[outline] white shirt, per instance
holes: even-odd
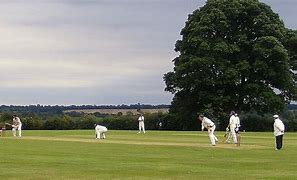
[[[235,116],[235,125],[236,127],[240,127],[240,120],[238,116]]]
[[[18,127],[22,125],[21,121],[19,117],[15,117],[14,119],[13,117],[13,125],[16,125],[14,126]]]
[[[284,133],[285,128],[283,123],[278,117],[276,120],[275,118],[274,127],[274,135],[277,136],[285,134]]]
[[[138,121],[144,121],[144,116],[139,116]]]
[[[237,117],[236,119],[235,115],[232,115],[229,120],[229,124],[231,129],[235,128],[236,127]]]
[[[95,130],[101,132],[107,132],[107,128],[105,126],[97,125],[96,124]]]
[[[203,130],[205,128],[209,129],[210,128],[213,126],[214,126],[214,124],[211,120],[206,117],[203,117],[203,119],[201,123],[201,129]]]

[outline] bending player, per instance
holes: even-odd
[[[206,117],[203,116],[205,115],[199,115],[199,117],[198,118],[200,122],[201,120],[201,130],[203,131],[205,127],[208,131],[209,137],[212,145],[215,146],[217,141],[218,141],[217,137],[214,134],[215,129],[216,127],[214,123],[209,119]]]
[[[107,128],[104,126],[100,126],[102,125],[95,124],[95,129],[96,139],[105,139],[106,138],[105,133],[107,132]]]

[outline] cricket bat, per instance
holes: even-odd
[[[5,123],[5,125],[8,125],[14,128],[18,127],[18,126],[10,124],[11,123]]]

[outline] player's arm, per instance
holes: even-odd
[[[276,123],[276,128],[283,133],[284,132],[284,128],[283,130],[282,127],[280,123]]]

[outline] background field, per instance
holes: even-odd
[[[74,112],[85,113],[92,114],[98,112],[96,113],[107,114],[112,114],[117,115],[115,114],[121,113],[125,115],[129,113],[131,113],[135,115],[139,113],[138,110],[139,109],[77,109],[73,110],[65,110],[64,113]],[[156,113],[160,112],[163,113],[167,113],[169,112],[169,108],[159,108],[155,109],[141,109],[141,112],[146,113]]]
[[[17,138],[11,137],[10,131],[6,137],[0,137],[0,145],[1,161],[0,165],[1,179],[123,179],[235,179],[296,179],[297,159],[296,151],[297,149],[297,133],[286,133],[284,139],[284,149],[280,151],[274,151],[274,138],[272,133],[253,133],[251,132],[242,134],[242,147],[237,147],[231,144],[224,144],[221,142],[215,147],[210,147],[207,132],[155,131],[149,131],[145,134],[136,134],[137,131],[109,131],[106,140],[94,140],[94,130],[42,131],[30,131],[26,130],[23,138]],[[217,132],[220,142],[223,136],[223,132]]]

